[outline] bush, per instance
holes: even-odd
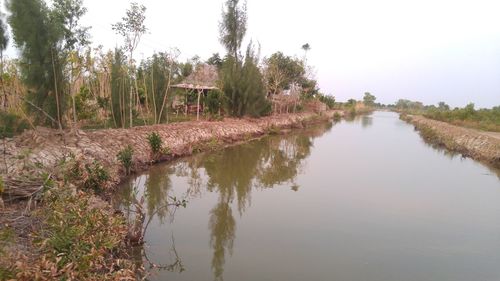
[[[133,149],[129,144],[128,146],[121,150],[117,155],[117,159],[121,162],[125,169],[126,173],[126,175],[129,175],[130,173],[133,162]]]
[[[160,136],[157,132],[150,133],[147,137],[153,155],[157,155],[161,152],[162,148],[162,140]]]
[[[29,123],[17,115],[12,113],[2,112],[0,112],[0,138],[11,137],[12,137],[23,132],[25,129],[29,129]]]
[[[222,108],[223,102],[223,93],[217,90],[213,90],[208,93],[206,101],[207,107],[207,109],[210,115],[218,115],[221,108]]]
[[[119,260],[119,255],[124,247],[122,242],[127,230],[127,226],[122,218],[102,209],[93,207],[91,196],[80,191],[75,195],[70,194],[66,189],[50,194],[45,199],[47,206],[41,213],[43,220],[43,227],[40,232],[35,233],[34,245],[39,256],[34,260],[22,256],[15,264],[13,268],[16,273],[16,278],[22,280],[134,280],[134,267],[132,263],[123,259]],[[0,278],[3,272],[0,267]]]
[[[336,121],[340,121],[340,120],[342,116],[337,112],[335,112],[333,116],[333,120]]]
[[[97,161],[95,161],[91,164],[85,164],[86,178],[84,179],[83,186],[84,188],[93,190],[98,193],[102,192],[105,188],[105,185],[110,178],[108,171]]]

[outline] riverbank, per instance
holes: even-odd
[[[253,119],[237,119],[227,118],[222,121],[213,122],[205,121],[134,127],[130,129],[108,129],[104,130],[68,132],[62,135],[56,130],[41,128],[33,131],[29,131],[15,138],[6,140],[0,145],[3,158],[0,162],[3,167],[1,176],[5,179],[32,172],[29,163],[34,163],[37,168],[43,167],[50,168],[56,167],[62,160],[70,156],[87,164],[98,162],[105,166],[110,175],[109,186],[113,186],[120,182],[125,176],[125,171],[116,155],[129,144],[133,150],[133,171],[140,171],[148,167],[152,162],[151,151],[147,136],[154,132],[158,133],[161,138],[165,152],[159,159],[164,161],[212,148],[216,145],[225,145],[247,140],[284,129],[299,128],[311,123],[324,121],[333,118],[336,113],[343,116],[343,111],[330,111],[322,114],[309,113],[286,114]]]
[[[444,122],[429,119],[419,115],[409,115],[401,114],[401,119],[413,124],[420,133],[422,137],[431,143],[442,146],[452,151],[459,153],[463,155],[488,164],[496,168],[500,168],[500,133],[483,131],[461,127]]]
[[[1,162],[2,170],[3,198],[7,206],[0,209],[0,253],[5,252],[0,261],[0,280],[14,278],[21,280],[30,280],[38,278],[64,278],[71,277],[84,280],[97,280],[99,276],[108,280],[130,276],[141,270],[128,260],[124,251],[130,230],[122,216],[115,213],[106,199],[113,191],[117,184],[127,177],[125,169],[117,157],[118,153],[128,146],[133,149],[132,171],[137,172],[146,169],[154,162],[165,161],[199,152],[236,144],[269,134],[274,134],[343,116],[343,112],[330,111],[322,114],[304,113],[271,116],[258,119],[227,119],[216,122],[188,122],[165,125],[146,126],[129,129],[115,129],[58,133],[59,131],[42,128],[24,133],[12,139],[5,139],[1,145],[3,150]],[[147,138],[154,132],[162,139],[162,155],[153,155]],[[112,268],[104,278],[102,268]],[[89,258],[99,262],[88,264]]]

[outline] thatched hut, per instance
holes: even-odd
[[[197,116],[197,120],[199,120],[200,111],[203,112],[203,109],[200,105],[200,99],[201,95],[207,95],[209,91],[219,89],[217,85],[219,78],[218,71],[216,66],[205,64],[199,64],[196,68],[182,83],[174,85],[172,87],[186,90],[186,99],[184,104],[185,108],[185,113],[186,115],[196,109]],[[188,105],[187,95],[193,92],[195,92],[198,94],[197,101],[197,105]]]

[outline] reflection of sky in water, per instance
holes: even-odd
[[[401,122],[394,113],[376,113],[371,116],[362,116],[330,126],[318,126],[284,136],[273,136],[224,150],[183,159],[171,164],[156,166],[136,180],[139,194],[146,193],[148,214],[154,214],[146,236],[148,258],[157,264],[174,264],[178,255],[185,269],[183,273],[163,271],[157,272],[153,280],[422,280],[497,280],[500,276],[498,265],[500,259],[500,184],[493,172],[471,160],[444,154],[425,144],[411,126]],[[170,196],[188,199],[188,206],[172,212],[155,210],[166,202]]]

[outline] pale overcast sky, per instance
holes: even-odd
[[[419,100],[427,104],[445,101],[454,106],[462,106],[472,101],[479,107],[490,107],[500,104],[500,0],[417,0],[413,1],[397,0],[310,0],[306,1],[266,0],[248,0],[248,30],[246,39],[261,43],[261,56],[267,56],[279,50],[288,55],[303,56],[302,45],[308,42],[312,48],[308,55],[308,63],[315,68],[316,77],[323,92],[335,96],[340,102],[352,98],[360,99],[365,91],[370,91],[383,103],[393,103],[399,98]],[[136,58],[150,55],[154,52],[176,47],[180,50],[182,59],[198,55],[204,60],[215,52],[225,53],[218,40],[218,25],[221,15],[223,0],[180,0],[176,1],[136,0],[147,7],[146,22],[149,32],[141,42]],[[92,26],[91,34],[94,44],[112,48],[123,41],[111,30],[111,24],[121,20],[130,1],[116,0],[83,0],[88,12],[84,19],[84,24]]]

